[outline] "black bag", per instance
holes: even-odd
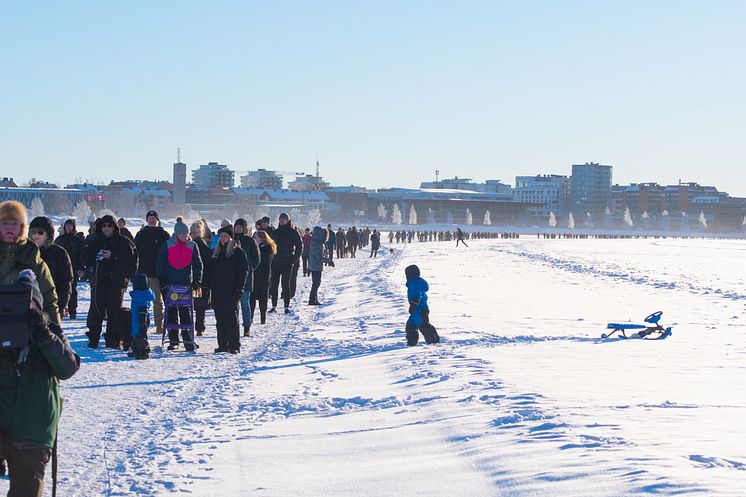
[[[31,307],[31,287],[21,284],[14,284],[12,285],[0,285],[0,348],[22,348],[28,346],[29,336],[29,327],[27,318],[29,310]]]
[[[132,318],[130,309],[123,307],[117,315],[116,318],[119,336],[121,337],[121,341],[122,349],[126,351],[132,346],[132,339],[131,322]]]

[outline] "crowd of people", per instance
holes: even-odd
[[[298,274],[312,279],[307,305],[318,306],[322,274],[325,267],[334,266],[334,258],[355,258],[359,251],[370,248],[369,257],[376,257],[381,245],[381,236],[378,230],[339,227],[336,231],[330,226],[301,229],[284,213],[277,218],[277,226],[272,225],[269,217],[264,217],[251,224],[244,218],[222,221],[220,229],[213,233],[204,219],[198,219],[189,226],[178,217],[171,234],[165,230],[156,211],[152,210],[146,213],[144,226],[133,235],[129,230],[125,219],[107,215],[88,218],[88,234],[79,231],[75,219],[65,220],[55,240],[53,223],[48,217],[37,217],[29,224],[29,238],[37,245],[41,258],[47,263],[58,297],[58,319],[77,319],[77,286],[80,281],[90,282],[91,302],[86,320],[88,347],[96,350],[102,337],[106,348],[132,350],[128,355],[138,359],[149,358],[148,329],[152,318],[155,335],[164,336],[169,352],[182,348],[191,353],[198,347],[195,337],[204,335],[206,312],[211,309],[215,317],[217,336],[216,353],[239,353],[241,348],[240,336],[250,337],[256,310],[258,324],[267,323],[267,315],[279,312],[292,313],[291,303],[296,297]],[[178,299],[172,291],[176,287],[188,289],[191,305],[169,305],[163,298]],[[130,308],[124,307],[125,293],[132,284]]]

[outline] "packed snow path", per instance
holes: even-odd
[[[215,335],[211,320],[198,353],[154,353],[149,361],[132,361],[119,351],[85,349],[84,320],[66,323],[66,331],[84,362],[79,374],[62,386],[65,405],[60,431],[60,495],[191,495],[325,496],[374,495],[497,496],[742,495],[746,484],[746,379],[745,375],[743,243],[725,241],[581,240],[520,240],[471,240],[468,250],[446,242],[395,246],[396,254],[343,260],[324,272],[319,308],[304,306],[310,280],[300,277],[294,315],[270,315],[267,326],[255,325],[239,356],[214,355]],[[416,262],[431,285],[431,318],[444,340],[440,345],[405,348],[403,329],[406,315],[403,267]],[[673,337],[664,341],[600,341],[606,321],[637,320],[661,308],[664,324],[676,324]]]

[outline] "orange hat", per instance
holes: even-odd
[[[0,221],[16,221],[22,225],[22,229],[21,236],[24,237],[26,233],[26,228],[28,224],[27,211],[23,204],[16,201],[8,200],[0,203]]]

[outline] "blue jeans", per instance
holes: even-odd
[[[240,299],[240,305],[241,309],[243,326],[246,327],[251,325],[252,323],[251,309],[250,305],[251,289],[249,288],[245,288]]]

